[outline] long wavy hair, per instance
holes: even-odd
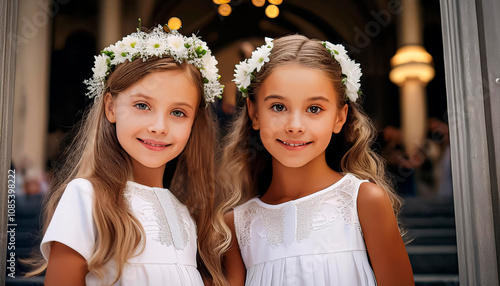
[[[43,226],[44,234],[68,183],[76,178],[85,178],[91,182],[94,190],[93,217],[97,230],[97,234],[93,254],[87,262],[89,271],[101,277],[104,275],[104,266],[107,262],[115,261],[118,273],[115,282],[120,278],[124,264],[138,251],[142,251],[144,247],[142,238],[145,234],[142,226],[129,208],[123,194],[127,180],[132,179],[132,170],[131,159],[118,142],[115,125],[110,123],[105,116],[104,96],[100,96],[88,110],[73,142],[67,149],[63,164],[56,170],[50,184],[50,192],[44,201]],[[211,112],[204,99],[202,76],[197,68],[186,62],[179,64],[171,57],[155,58],[145,61],[139,59],[121,64],[110,74],[105,91],[115,96],[138,82],[151,73],[168,70],[186,70],[197,88],[201,99],[188,142],[180,155],[168,163],[163,178],[164,184],[189,210],[197,225],[198,241],[204,242],[198,244],[198,263],[200,271],[205,279],[213,279],[216,284],[224,280],[220,263],[220,237],[224,231],[223,220],[214,219],[214,200],[215,196],[214,175],[214,151],[217,130]],[[27,276],[38,275],[46,269],[48,263],[39,256],[38,263],[31,263],[34,268]],[[35,257],[31,262],[37,261]]]
[[[341,81],[343,77],[340,65],[330,54],[319,41],[299,35],[291,35],[274,40],[274,46],[269,57],[269,62],[265,64],[252,82],[248,89],[250,101],[255,102],[261,84],[277,67],[292,63],[296,63],[308,68],[320,70],[327,75],[339,96],[337,104],[339,109],[348,103],[348,110],[347,119],[340,133],[333,134],[329,145],[326,150],[326,160],[329,167],[338,172],[351,173],[362,179],[366,179],[380,186],[387,192],[393,207],[394,212],[397,218],[402,202],[393,189],[392,184],[386,173],[385,161],[370,148],[376,137],[376,130],[370,119],[363,111],[359,102],[345,102],[345,86]],[[230,130],[224,140],[224,147],[221,151],[219,166],[217,173],[217,180],[219,187],[226,199],[220,201],[218,211],[224,213],[253,197],[263,195],[268,188],[272,178],[271,156],[264,147],[259,138],[259,131],[254,131],[245,105],[231,124]],[[229,248],[229,242],[223,246]]]

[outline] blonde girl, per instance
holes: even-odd
[[[231,244],[223,258],[228,281],[233,285],[414,285],[412,271],[396,219],[401,203],[386,177],[383,162],[370,148],[375,136],[375,130],[369,118],[363,113],[358,99],[361,71],[358,64],[349,59],[343,46],[314,40],[298,35],[291,35],[274,40],[266,38],[266,44],[254,51],[251,58],[236,66],[235,82],[244,96],[248,96],[247,103],[234,123],[225,143],[217,179],[228,198],[220,211],[231,210],[224,216],[232,232]]]
[[[94,76],[85,82],[90,90],[87,94],[95,99],[73,144],[69,149],[65,163],[57,172],[51,184],[51,192],[45,204],[44,221],[44,235],[40,248],[44,258],[31,276],[46,271],[45,285],[203,285],[203,281],[223,281],[219,249],[221,222],[213,219],[215,127],[208,104],[221,94],[222,88],[218,80],[217,62],[204,42],[195,36],[187,37],[175,31],[168,33],[159,25],[149,32],[137,31],[105,49],[95,58]]]

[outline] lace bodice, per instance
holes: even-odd
[[[313,228],[320,228],[337,218],[336,213],[318,213],[321,206],[325,204],[335,208],[342,217],[346,224],[356,225],[360,231],[359,222],[356,205],[357,189],[354,187],[358,180],[353,175],[347,175],[332,186],[328,188],[299,199],[276,205],[265,204],[257,198],[252,199],[241,207],[241,215],[235,216],[235,225],[238,236],[238,241],[240,246],[245,246],[251,243],[251,224],[257,218],[261,219],[266,229],[266,239],[269,245],[275,247],[281,244],[290,245],[293,241],[300,242],[309,237]]]
[[[137,217],[143,224],[145,229],[146,235],[151,235],[154,239],[167,246],[171,246],[173,244],[176,249],[181,250],[186,246],[189,241],[188,231],[189,227],[189,221],[190,215],[187,209],[168,189],[147,187],[134,182],[128,181],[124,193],[125,197],[131,209],[134,209]],[[135,197],[139,197],[148,204],[138,204],[133,206]]]

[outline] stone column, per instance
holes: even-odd
[[[122,32],[121,28],[123,24],[122,21],[122,0],[107,0],[105,1],[99,1],[99,30],[98,49],[102,49],[114,43],[122,38]]]
[[[391,61],[393,69],[390,74],[391,81],[400,86],[400,97],[401,127],[403,144],[407,155],[411,157],[416,154],[426,136],[427,130],[426,85],[434,76],[434,70],[432,66],[432,59],[431,55],[427,53],[423,47],[423,37],[420,0],[401,0],[403,9],[399,19],[398,32],[398,43],[400,47]]]
[[[14,163],[19,166],[27,164],[26,167],[44,171],[46,163],[46,157],[45,153],[48,118],[49,78],[51,39],[52,12],[50,8],[51,1],[47,0],[37,1],[19,1],[17,41],[16,70],[13,129],[13,149],[12,156]]]

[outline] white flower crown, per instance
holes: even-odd
[[[360,78],[362,74],[359,63],[356,63],[347,56],[347,53],[343,45],[335,45],[327,41],[323,41],[322,44],[336,61],[340,64],[344,78],[343,77],[342,82],[346,87],[346,100],[353,102],[355,102],[361,93],[360,86]],[[265,38],[265,44],[255,50],[250,58],[240,62],[240,63],[235,66],[235,72],[233,81],[235,82],[243,97],[248,97],[248,88],[252,80],[254,80],[257,74],[265,63],[269,61],[269,56],[273,47],[273,39],[269,38]]]
[[[194,34],[190,37],[183,36],[174,29],[169,33],[165,32],[162,26],[158,25],[149,34],[140,30],[125,37],[120,41],[104,49],[95,59],[93,71],[93,77],[83,82],[87,85],[88,92],[85,94],[90,98],[99,97],[104,93],[107,79],[116,66],[127,61],[132,61],[140,57],[144,61],[154,56],[159,57],[170,56],[180,64],[186,61],[199,69],[203,78],[204,86],[204,94],[206,102],[214,102],[215,97],[221,98],[224,86],[219,83],[220,75],[218,75],[217,61],[207,46],[206,42],[195,36]]]

